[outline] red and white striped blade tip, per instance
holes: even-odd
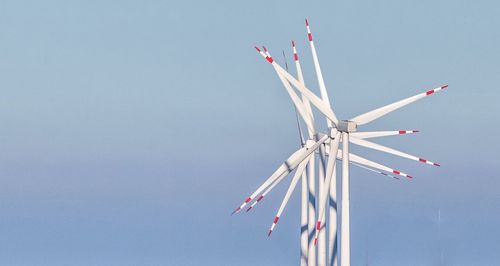
[[[399,130],[399,134],[406,134],[417,133],[420,131],[418,130]]]
[[[402,171],[397,170],[393,170],[392,173],[399,175],[404,176],[410,179],[414,178],[413,177],[407,174],[400,172]]]
[[[384,172],[378,172],[381,174],[385,176],[391,177],[395,179],[400,180],[400,178],[396,176],[390,175]]]
[[[235,215],[234,214],[239,212],[241,209],[239,206],[238,208],[234,210],[231,214],[231,215]]]
[[[263,195],[260,195],[259,198],[257,198],[255,202],[248,208],[247,208],[246,212],[248,212],[252,209],[253,209],[254,206],[261,201],[264,197]]]
[[[272,64],[274,60],[267,52],[267,51],[266,49],[266,53],[264,53],[256,46],[254,46],[254,47],[260,55],[261,54],[264,58],[265,56],[265,58],[268,62]]]
[[[442,166],[438,163],[432,162],[428,160],[421,158],[419,158],[419,161],[423,163],[425,163],[431,165],[437,166],[439,167]]]
[[[444,85],[436,89],[433,89],[426,92],[426,95],[430,95],[436,92],[437,91],[445,89],[449,86],[448,85],[449,84]]]
[[[299,60],[297,52],[294,41],[292,39],[292,47],[294,55],[294,60],[297,61]]]
[[[306,19],[306,26],[308,35],[308,39],[311,43],[313,41],[312,32],[310,31],[309,24],[307,18]]]
[[[240,212],[243,207],[253,199],[250,197],[248,197],[244,202],[244,203],[239,206],[239,207],[235,209],[231,215],[235,214],[236,213]]]
[[[273,223],[270,228],[268,233],[268,237],[271,235],[274,228],[279,220],[279,218],[280,217],[276,216],[273,221]]]

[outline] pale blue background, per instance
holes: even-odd
[[[253,45],[267,45],[280,63],[283,48],[291,58],[289,42],[295,38],[301,55],[307,82],[317,92],[303,19],[309,17],[333,106],[340,118],[349,118],[369,110],[449,82],[449,89],[370,124],[363,129],[420,129],[420,134],[377,140],[381,143],[442,163],[441,169],[354,147],[357,153],[415,175],[413,182],[397,181],[359,169],[352,168],[352,265],[438,265],[440,245],[447,265],[498,265],[500,260],[500,222],[498,160],[500,57],[500,3],[494,1],[227,1],[12,1],[0,1],[0,265],[296,265],[298,261],[298,196],[297,192],[271,239],[265,236],[287,185],[282,185],[252,214],[229,217],[229,213],[279,165],[298,145],[293,108],[273,69],[254,51]],[[441,208],[441,230],[436,221]]]

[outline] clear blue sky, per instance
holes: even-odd
[[[266,234],[286,188],[284,184],[250,215],[228,216],[235,206],[264,180],[298,145],[293,108],[273,69],[253,50],[253,45],[266,45],[279,61],[282,48],[291,59],[289,40],[296,39],[302,58],[307,83],[316,89],[303,18],[309,17],[332,103],[340,118],[350,118],[358,114],[446,83],[450,88],[370,124],[363,130],[420,129],[420,134],[378,140],[383,144],[442,163],[441,169],[358,148],[355,152],[415,175],[413,182],[398,182],[358,169],[352,169],[352,262],[356,265],[437,265],[441,244],[447,265],[494,265],[500,261],[500,223],[498,157],[500,58],[500,5],[497,1],[396,0],[390,1],[117,1],[1,1],[0,6],[0,204],[0,265],[295,265],[298,260],[298,193],[294,197],[270,240]],[[441,208],[442,224],[438,235],[437,211]]]

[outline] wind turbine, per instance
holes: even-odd
[[[336,160],[342,160],[341,192],[340,257],[341,266],[350,265],[350,186],[349,163],[388,176],[396,175],[411,178],[411,176],[403,172],[369,160],[355,154],[350,153],[350,143],[364,147],[377,150],[423,163],[439,166],[439,164],[366,140],[372,138],[414,133],[419,131],[409,130],[362,132],[358,131],[358,126],[364,125],[407,105],[448,87],[448,85],[441,86],[379,108],[346,120],[339,120],[332,109],[327,93],[308,21],[306,19],[306,26],[321,97],[319,97],[305,86],[294,42],[293,45],[294,56],[296,63],[298,79],[294,77],[277,63],[266,48],[255,48],[273,67],[295,106],[297,111],[307,126],[309,137],[301,148],[295,152],[253,193],[232,213],[237,213],[248,204],[253,201],[247,211],[254,207],[267,194],[293,171],[295,171],[287,191],[270,228],[268,235],[272,233],[291,196],[300,178],[305,178],[304,172],[308,166],[308,184],[309,194],[315,188],[314,157],[317,151],[321,160],[327,162],[324,166],[320,160],[318,180],[319,200],[316,206],[308,207],[308,228],[315,228],[314,244],[308,243],[307,265],[325,265],[327,258],[321,232],[325,224],[325,216],[327,203],[336,200]],[[329,263],[334,266],[336,262],[334,250],[337,228],[336,208],[330,205],[329,228]],[[324,133],[317,132],[314,125],[314,118],[312,114],[311,104],[326,117],[328,131]],[[315,247],[318,242],[318,261],[315,260]],[[311,195],[316,198],[314,190]],[[311,221],[311,217],[315,218],[315,222]]]

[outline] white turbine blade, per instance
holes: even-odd
[[[321,197],[318,204],[319,210],[318,221],[317,219],[316,225],[315,238],[314,243],[316,244],[321,227],[321,222],[323,219],[326,206],[328,202],[330,186],[331,181],[333,174],[333,170],[336,163],[336,156],[329,156],[326,168],[326,178],[322,193],[320,193]],[[340,137],[341,133],[337,132],[334,139],[332,143],[330,143],[330,147],[329,154],[336,154],[339,148]]]
[[[298,165],[300,163],[316,150],[318,149],[318,147],[328,139],[328,135],[324,135],[321,139],[316,142],[308,141],[309,145],[305,147],[300,149],[290,156],[270,177],[253,193],[248,197],[246,199],[239,207],[234,210],[232,214],[240,212],[242,208],[243,208],[258,195],[267,187],[270,185],[283,174],[287,174],[294,170]]]
[[[319,62],[317,55],[316,49],[314,44],[311,31],[309,25],[307,18],[305,21],[308,34],[308,37],[311,49],[314,65],[315,70],[319,86],[321,98],[327,105],[331,107],[331,103],[330,103],[323,77]],[[328,127],[330,128],[332,127],[331,122],[330,120],[327,120]]]
[[[294,59],[297,71],[297,75],[298,79],[299,82],[304,83],[303,73],[302,70],[299,59],[298,53],[296,48],[295,43],[296,42],[292,41],[292,48],[294,55]]]
[[[426,159],[421,158],[402,152],[382,145],[365,140],[352,137],[351,136],[350,141],[350,142],[357,145],[373,149],[392,154],[398,156],[406,158],[412,160],[436,166],[440,166],[440,164],[432,162]]]
[[[296,67],[297,73],[298,81],[305,86],[302,70],[300,63],[298,54],[294,41],[292,41],[292,48],[294,55],[294,59]],[[314,117],[309,100],[307,98],[302,92],[301,96],[304,106],[310,117],[314,124]],[[315,132],[308,132],[308,133],[310,137],[314,136]]]
[[[305,144],[305,140],[300,123],[299,118],[298,112],[296,108],[295,109],[296,119],[298,130],[301,146],[302,148]]]
[[[283,75],[281,75],[279,71],[274,67],[280,79],[291,99],[296,109],[299,113],[305,122],[309,131],[315,131],[314,128],[314,122],[312,118],[306,110],[302,101],[298,96],[293,89],[290,84]],[[266,56],[271,57],[271,56],[265,47],[263,47],[263,48],[265,52]]]
[[[352,153],[349,153],[349,160],[356,163],[372,168],[373,168],[390,173],[392,173],[412,179],[413,177],[409,175],[398,170],[394,169],[388,167],[361,157]],[[337,153],[337,159],[341,160],[342,158],[342,152],[340,149]]]
[[[268,235],[269,236],[271,235],[281,215],[289,200],[291,195],[295,188],[305,169],[308,162],[308,160],[304,160],[303,162],[299,164],[290,184],[288,189],[283,200],[279,209],[269,230]]]
[[[302,101],[298,96],[290,85],[290,84],[277,70],[277,73],[281,81],[286,89],[296,108],[296,109],[299,113],[305,122],[309,132],[313,132],[315,131],[313,121],[313,119],[305,109]]]
[[[395,135],[408,134],[417,133],[420,131],[416,130],[400,130],[398,131],[383,131],[363,132],[356,132],[350,133],[351,136],[360,139],[365,139],[378,137],[391,136]]]
[[[253,209],[255,205],[261,201],[267,194],[273,190],[275,186],[279,184],[288,174],[289,173],[284,173],[276,179],[270,186],[266,188],[264,192],[254,201],[252,202],[251,206],[247,208],[246,212],[248,212]],[[304,174],[305,176],[305,173]]]
[[[285,162],[281,164],[275,172],[256,190],[253,194],[246,198],[246,199],[239,207],[234,210],[232,214],[237,213],[248,203],[252,200],[253,200],[255,196],[259,194],[261,190],[262,190],[268,186],[278,178],[283,175],[290,172],[291,165],[302,155],[307,151],[307,147],[303,147],[292,154]]]
[[[290,85],[290,83],[283,77],[277,69],[276,72],[291,99],[292,99],[293,104],[295,105],[295,109],[297,110],[304,121],[306,123],[307,129],[310,132],[315,132],[313,119],[306,110],[302,101]]]
[[[444,85],[436,88],[405,99],[399,101],[379,108],[363,114],[355,117],[350,121],[354,121],[357,125],[362,125],[370,122],[400,108],[416,101],[448,87],[448,85]]]
[[[387,173],[372,169],[372,168],[364,166],[360,164],[352,162],[349,162],[352,164],[356,166],[373,172],[384,175],[384,176],[388,176],[398,180],[400,180],[400,178],[398,177],[387,174]]]
[[[288,174],[289,173],[284,173],[276,179],[270,186],[266,188],[264,192],[253,202],[249,208],[247,208],[246,212],[248,212],[252,209],[253,209],[255,205],[261,201],[267,194],[273,190],[275,186],[279,184]]]
[[[257,47],[255,47],[258,52],[270,63],[298,90],[306,97],[307,97],[312,104],[329,119],[336,125],[339,123],[337,118],[329,106],[317,96],[291,75],[278,64],[274,60],[271,56],[268,56]]]

